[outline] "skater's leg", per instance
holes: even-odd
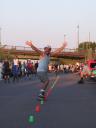
[[[78,83],[84,83],[84,72],[81,72],[80,77],[80,81],[79,79]]]
[[[49,84],[49,80],[48,80],[44,82],[43,81],[42,89],[40,89],[40,92],[39,97],[44,98],[46,94],[47,89]]]
[[[41,81],[43,85],[42,84],[42,89],[40,89],[40,94],[39,95],[40,97],[44,97],[45,95],[45,93],[49,84],[49,81],[48,76],[46,72],[40,72],[39,74],[38,72],[38,77]]]
[[[44,82],[43,85],[43,89],[46,90],[49,84],[49,80],[48,80]]]
[[[82,71],[80,75],[80,81],[79,79],[78,83],[84,83],[85,76],[89,75],[88,74],[88,72],[86,71]]]

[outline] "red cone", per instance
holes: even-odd
[[[38,112],[40,112],[40,105],[36,105],[35,111]]]

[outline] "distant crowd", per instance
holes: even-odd
[[[2,79],[6,81],[10,82],[10,78],[14,79],[13,80],[14,83],[15,81],[20,79],[20,78],[25,76],[29,77],[30,75],[34,73],[35,75],[36,73],[36,72],[38,65],[38,61],[34,62],[36,63],[31,62],[31,60],[27,60],[27,62],[24,61],[24,62],[19,61],[17,57],[16,57],[12,60],[14,61],[8,61],[8,59],[3,60],[5,61],[0,62],[0,79]]]
[[[31,75],[36,75],[38,66],[38,61],[32,62],[31,60],[23,61],[24,62],[19,61],[17,57],[16,57],[12,60],[14,61],[8,61],[10,60],[6,59],[5,60],[0,62],[0,80],[4,80],[5,82],[9,82],[10,84],[10,79],[14,82],[20,80],[20,79],[25,77],[29,78],[33,76]],[[49,64],[49,72],[53,72],[58,73],[58,72],[67,73],[72,72],[70,73],[76,72],[80,70],[80,65],[76,64],[74,65],[70,64],[66,65],[68,64],[60,64],[53,63]]]

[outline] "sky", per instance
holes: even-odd
[[[32,40],[34,45],[42,49],[45,45],[49,44],[54,48],[60,47],[64,41],[64,36],[67,43],[67,48],[76,48],[78,45],[78,30],[79,32],[79,43],[84,41],[88,41],[89,39],[89,32],[90,34],[90,40],[92,41],[96,41],[96,0],[0,0],[0,32],[1,40],[2,44],[12,45],[21,46],[26,46],[25,43],[28,40]],[[77,27],[79,24],[79,30],[78,27]]]

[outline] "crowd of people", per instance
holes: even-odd
[[[14,61],[8,61],[10,60],[6,59],[5,60],[0,62],[0,79],[2,79],[6,82],[10,82],[10,79],[12,79],[14,83],[17,79],[18,80],[23,77],[28,76],[26,77],[30,77],[31,74],[36,74],[37,69],[38,65],[38,61],[34,62],[34,63],[30,61],[32,60],[22,61],[24,62],[19,61],[19,60],[16,55],[14,59],[12,60]]]
[[[6,82],[10,82],[10,78],[13,82],[20,80],[20,78],[22,78],[26,77],[30,79],[30,76],[31,78],[33,74],[34,75],[36,76],[38,65],[38,61],[36,60],[35,62],[30,60],[22,61],[21,61],[16,57],[12,60],[14,61],[8,61],[10,60],[6,59],[2,61],[0,61],[0,80],[4,80]],[[52,73],[50,72],[61,73],[59,72],[66,73],[72,73],[77,72],[80,68],[79,66],[75,64],[76,65],[68,64],[62,64],[50,63],[49,66],[49,72]]]

